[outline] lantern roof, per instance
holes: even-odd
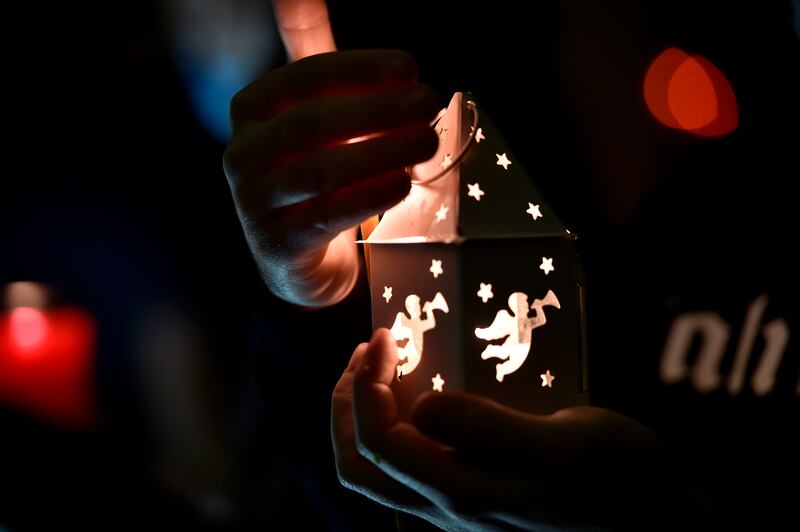
[[[366,243],[395,243],[456,242],[473,239],[566,236],[570,234],[547,203],[489,118],[470,93],[458,92],[452,98],[447,108],[442,110],[433,125],[440,138],[439,148],[433,158],[417,165],[411,171],[413,186],[403,201],[386,212]]]

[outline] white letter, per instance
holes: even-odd
[[[698,312],[683,315],[676,318],[670,330],[662,358],[660,370],[662,380],[666,383],[675,383],[685,378],[688,370],[686,362],[691,341],[697,333],[702,334],[702,342],[698,356],[698,360],[692,372],[693,383],[698,391],[707,392],[717,388],[720,384],[719,366],[729,337],[729,326],[714,312]]]

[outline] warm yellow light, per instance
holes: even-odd
[[[398,379],[412,372],[418,365],[422,357],[424,333],[436,327],[436,321],[433,311],[438,310],[448,314],[449,307],[442,293],[438,291],[432,301],[426,302],[420,307],[420,297],[414,293],[406,297],[405,305],[408,316],[402,312],[398,312],[390,331],[398,346],[398,360],[404,363],[398,365],[397,369]],[[424,311],[426,319],[420,318]]]
[[[502,345],[491,344],[486,347],[481,355],[481,359],[498,358],[504,361],[496,365],[496,378],[497,382],[503,382],[504,377],[516,371],[523,365],[529,354],[533,330],[546,324],[546,318],[543,306],[553,306],[560,309],[560,303],[552,290],[548,290],[543,300],[535,299],[530,308],[535,310],[535,316],[529,318],[528,295],[521,292],[513,292],[508,299],[508,304],[511,314],[505,310],[498,311],[492,324],[487,328],[475,328],[475,334],[478,338],[489,341],[507,337]]]

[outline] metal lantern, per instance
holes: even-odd
[[[441,142],[435,157],[411,169],[413,186],[407,198],[386,213],[367,239],[373,327],[389,327],[398,345],[397,379],[393,385],[403,417],[408,417],[415,398],[423,392],[460,390],[486,396],[513,407],[534,413],[546,413],[580,402],[586,390],[581,269],[574,250],[574,238],[543,199],[493,125],[469,93],[457,93],[433,123]]]

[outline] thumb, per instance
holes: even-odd
[[[273,0],[273,5],[281,37],[287,52],[289,63],[311,55],[328,52],[335,51],[336,49],[325,0]]]
[[[421,396],[414,408],[413,421],[419,430],[428,436],[461,452],[498,458],[516,448],[524,448],[525,452],[534,452],[550,453],[556,444],[556,429],[549,417],[523,413],[482,397],[461,393],[438,393],[430,392]]]

